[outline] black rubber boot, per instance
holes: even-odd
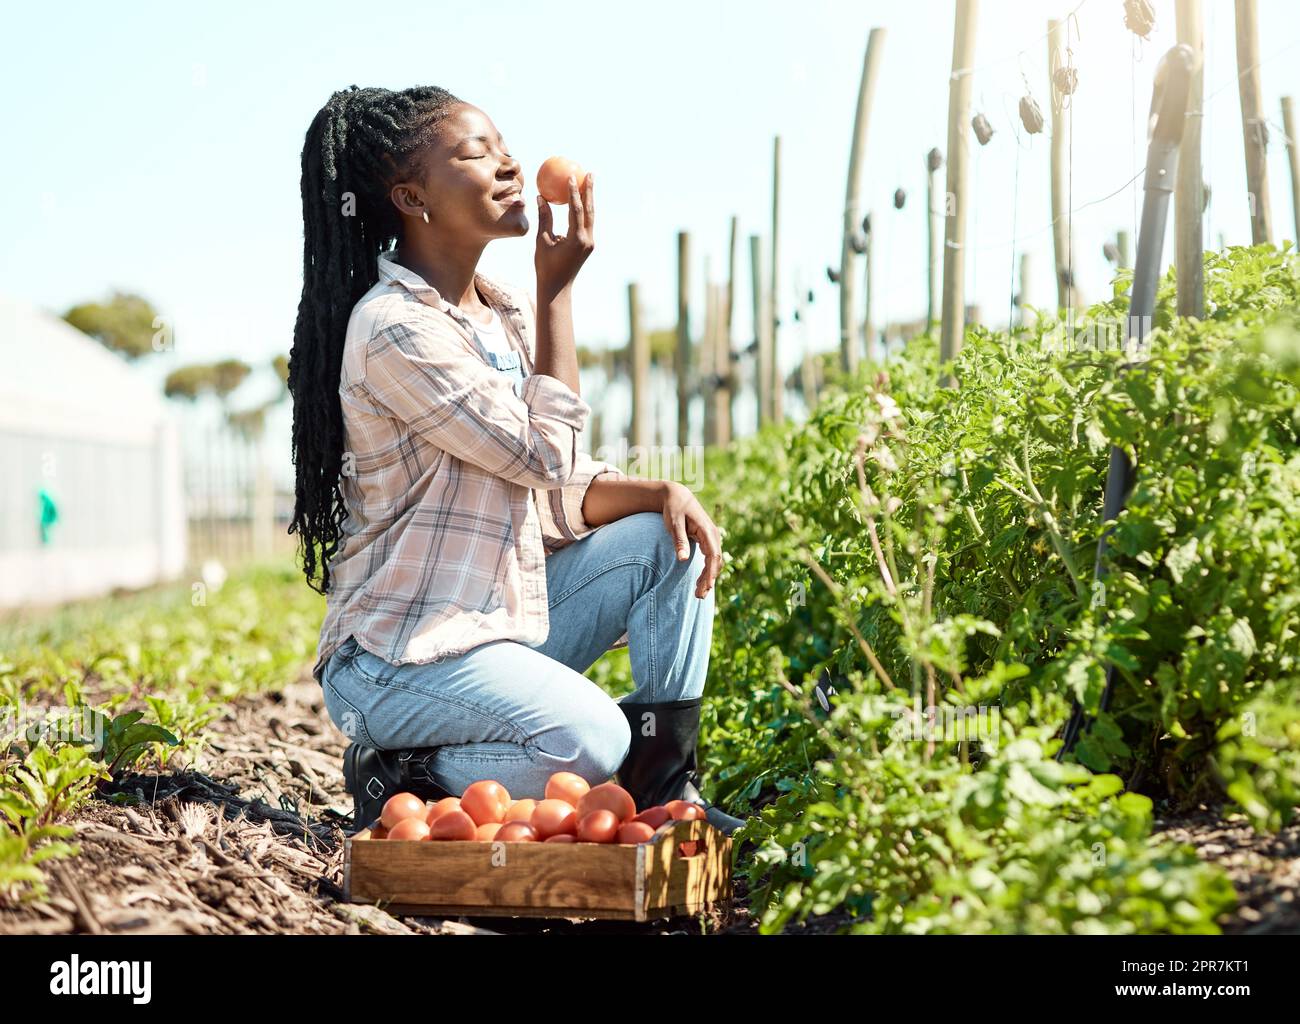
[[[398,792],[408,792],[427,800],[439,800],[451,795],[434,782],[428,762],[438,747],[395,751],[381,751],[353,743],[346,748],[343,758],[343,771],[346,787],[354,799],[353,826],[356,833],[378,821],[386,801]]]
[[[630,749],[617,775],[618,783],[629,792],[640,810],[676,799],[686,800],[704,807],[707,821],[728,835],[744,824],[744,820],[728,814],[705,800],[699,792],[696,756],[702,698],[658,703],[639,703],[617,702],[629,721],[631,733]]]

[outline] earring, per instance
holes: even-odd
[[[426,224],[430,223],[429,213],[426,209],[423,213],[423,219]]]

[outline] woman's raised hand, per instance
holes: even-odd
[[[588,173],[582,183],[581,192],[575,176],[569,178],[569,219],[567,235],[559,236],[554,235],[551,205],[539,194],[539,222],[535,260],[539,302],[551,300],[571,285],[581,267],[594,248],[594,185],[592,173]]]

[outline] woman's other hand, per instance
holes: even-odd
[[[559,236],[554,235],[551,205],[538,194],[539,216],[535,262],[539,302],[547,302],[569,288],[583,264],[594,249],[594,183],[592,174],[588,173],[582,183],[580,193],[578,181],[571,175],[569,179],[569,218],[567,235]]]
[[[668,481],[662,511],[665,526],[674,540],[679,561],[689,557],[689,537],[697,542],[705,556],[705,567],[697,581],[695,595],[702,599],[712,589],[723,565],[721,533],[692,492],[682,484]]]

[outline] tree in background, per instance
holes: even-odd
[[[154,339],[162,322],[154,308],[146,299],[134,294],[117,292],[106,302],[91,302],[75,305],[64,314],[63,319],[72,326],[99,341],[106,347],[132,360],[155,352]]]

